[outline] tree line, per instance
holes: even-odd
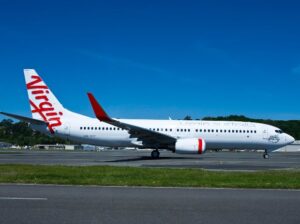
[[[24,146],[26,145],[31,146],[38,144],[62,144],[66,143],[66,141],[62,139],[55,137],[51,137],[41,133],[37,131],[32,130],[27,123],[23,122],[14,122],[10,119],[5,119],[0,122],[0,142],[5,142],[10,143],[15,145]]]
[[[38,144],[65,144],[71,142],[55,137],[51,137],[41,133],[37,131],[32,130],[27,123],[23,122],[14,122],[9,119],[5,119],[0,122],[0,142],[5,142],[21,146],[28,145],[30,146]],[[300,120],[281,120],[259,119],[254,119],[250,118],[240,115],[231,115],[229,116],[205,117],[201,120],[213,120],[236,121],[251,122],[255,122],[273,125],[281,129],[285,132],[291,135],[296,139],[300,139]],[[187,116],[183,119],[188,120],[192,120],[192,116]]]

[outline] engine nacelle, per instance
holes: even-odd
[[[175,148],[175,153],[188,154],[202,154],[205,152],[206,148],[206,144],[204,140],[200,138],[182,138],[184,139],[179,139],[176,141]]]

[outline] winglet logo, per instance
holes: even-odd
[[[29,90],[32,95],[32,99],[30,96],[30,104],[33,108],[32,113],[37,113],[41,116],[44,121],[48,123],[48,128],[52,135],[53,133],[54,135],[54,127],[62,126],[61,117],[63,114],[62,112],[58,111],[57,112],[47,96],[50,93],[48,87],[44,85],[42,80],[39,76],[35,75],[31,76],[32,81],[26,84],[28,92]]]

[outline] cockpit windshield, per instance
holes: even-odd
[[[278,129],[274,131],[277,133],[282,134],[284,132],[282,130]]]

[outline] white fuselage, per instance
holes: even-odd
[[[29,101],[32,114],[32,118],[22,116],[3,112],[0,112],[7,116],[15,118],[31,124],[32,128],[52,136],[56,136],[76,142],[80,143],[111,147],[125,147],[148,148],[154,149],[151,154],[151,158],[158,158],[159,154],[158,149],[166,149],[178,153],[183,153],[202,154],[207,149],[265,149],[264,158],[267,158],[267,152],[272,151],[289,144],[293,142],[294,138],[275,127],[265,124],[246,122],[220,121],[208,121],[198,120],[194,121],[182,120],[157,120],[135,119],[113,119],[108,115],[91,92],[87,94],[96,118],[89,117],[67,110],[59,101],[34,69],[24,69],[24,73]]]
[[[119,121],[148,129],[169,135],[178,139],[183,138],[201,138],[205,139],[207,149],[266,149],[272,151],[291,143],[295,140],[288,134],[276,132],[279,129],[273,126],[264,124],[248,122],[221,121],[187,120],[157,120],[135,119],[118,119]],[[139,147],[143,148],[135,138],[131,138],[127,130],[124,130],[100,121],[96,118],[92,118],[68,111],[70,119],[66,119],[62,120],[62,126],[56,128],[54,135],[66,139],[81,143],[101,146],[114,147]],[[39,127],[33,127],[45,133],[49,134],[47,128],[40,130]]]

